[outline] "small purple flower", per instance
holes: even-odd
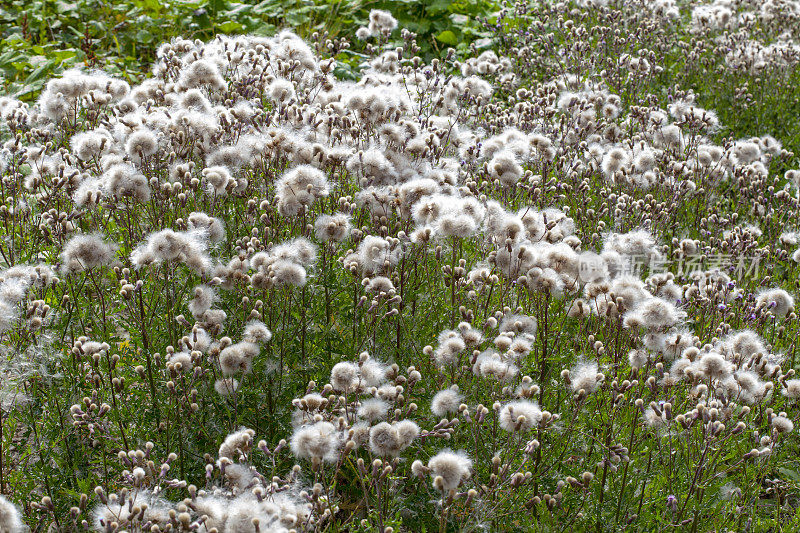
[[[673,512],[677,511],[678,500],[677,499],[674,495],[668,495],[666,503],[668,508]]]

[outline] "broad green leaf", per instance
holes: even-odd
[[[154,38],[153,34],[146,30],[139,30],[136,34],[136,38],[139,43],[149,44],[149,43],[153,42]]]
[[[278,31],[277,27],[269,23],[265,23],[258,27],[253,31],[254,34],[260,36],[269,36],[274,35]]]
[[[454,46],[458,43],[456,36],[453,32],[449,30],[445,30],[437,35],[437,40],[446,44]]]
[[[24,83],[27,85],[33,84],[43,79],[52,69],[58,62],[55,60],[48,60],[41,64],[26,78]]]
[[[218,30],[223,33],[230,33],[234,32],[239,31],[244,28],[240,23],[232,21],[227,21],[217,26]]]
[[[440,13],[445,12],[450,8],[451,4],[450,0],[434,0],[426,5],[426,13],[432,16],[436,16]]]

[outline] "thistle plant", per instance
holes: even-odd
[[[2,133],[0,318],[1,366],[0,531],[198,532],[572,530],[774,530],[798,526],[796,361],[800,170],[779,124],[746,122],[766,110],[740,94],[715,111],[717,84],[737,93],[774,81],[773,101],[788,100],[796,67],[797,5],[790,3],[685,5],[669,1],[513,4],[499,13],[493,49],[422,61],[414,36],[387,11],[374,11],[355,43],[315,35],[309,44],[288,30],[271,37],[219,37],[209,42],[176,39],[161,46],[150,78],[134,87],[103,73],[74,70],[50,81],[35,104],[0,98]],[[353,46],[365,58],[358,82],[335,77],[337,58]]]

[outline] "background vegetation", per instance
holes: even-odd
[[[52,75],[74,65],[86,65],[135,82],[146,75],[159,45],[177,36],[206,41],[218,34],[238,34],[273,35],[278,29],[289,28],[307,39],[314,32],[326,33],[330,37],[354,37],[355,29],[364,24],[371,9],[387,9],[395,13],[401,26],[415,32],[424,55],[430,57],[451,46],[464,51],[471,42],[491,35],[480,24],[480,19],[490,17],[499,7],[498,2],[490,0],[271,0],[236,2],[221,0],[76,0],[8,0],[0,4],[0,73],[6,91],[24,100],[32,100]],[[349,58],[345,55],[341,59],[357,64],[358,58]]]

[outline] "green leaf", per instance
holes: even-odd
[[[286,22],[293,26],[301,26],[308,22],[310,18],[307,14],[307,10],[298,10],[290,12],[286,15]]]
[[[70,3],[61,1],[57,1],[55,4],[56,11],[60,13],[71,13],[77,11],[78,7],[77,3]]]
[[[160,0],[144,0],[143,4],[145,7],[153,12],[158,13],[162,10],[162,4]]]
[[[146,30],[139,30],[136,34],[136,40],[140,43],[148,44],[152,42],[154,38],[153,34]]]
[[[268,23],[264,23],[257,27],[253,32],[254,35],[261,36],[271,36],[277,33],[277,27],[273,25]]]
[[[32,85],[41,80],[43,80],[46,75],[50,73],[52,69],[58,62],[55,60],[49,60],[40,64],[25,80],[25,85]]]
[[[223,33],[230,33],[242,30],[244,27],[243,25],[237,22],[233,21],[227,21],[217,26],[218,30]]]
[[[452,46],[454,46],[458,43],[456,36],[453,32],[449,30],[445,30],[437,35],[436,38],[439,41]]]
[[[215,14],[225,10],[227,6],[227,2],[224,0],[211,0],[208,4],[208,8],[211,13]]]
[[[192,18],[192,23],[202,30],[208,30],[212,28],[212,21],[209,15],[205,11],[198,13],[196,11]]]
[[[426,12],[430,15],[436,16],[441,13],[449,10],[451,4],[451,0],[434,0],[426,5]]]

